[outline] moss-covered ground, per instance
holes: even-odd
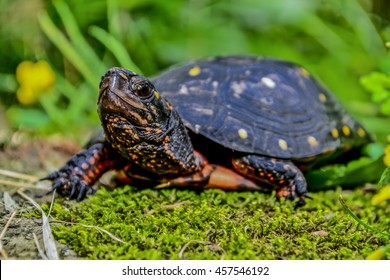
[[[352,211],[365,222],[384,232],[389,232],[390,224],[390,209],[386,201],[376,207],[371,205],[370,200],[373,194],[368,187],[351,190],[331,190],[312,193],[313,200],[308,200],[305,207],[294,210],[294,203],[287,201],[278,201],[273,194],[256,192],[226,192],[218,190],[197,191],[172,189],[137,189],[129,186],[112,190],[102,189],[81,203],[75,203],[60,199],[55,203],[51,213],[53,219],[70,223],[52,223],[55,238],[70,247],[81,257],[89,259],[251,259],[362,259],[379,247],[389,243],[389,239],[362,227],[344,211],[338,199],[341,193]],[[125,242],[116,240],[101,229],[108,231]],[[84,227],[86,225],[99,227]],[[390,259],[388,252],[386,258]]]

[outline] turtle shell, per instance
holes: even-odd
[[[227,148],[244,153],[265,155],[273,157],[296,159],[309,157],[341,148],[346,149],[369,142],[370,137],[364,128],[348,114],[330,93],[304,68],[289,62],[268,58],[249,56],[224,56],[197,61],[174,67],[151,79],[159,93],[167,99],[178,112],[187,128],[210,139]]]

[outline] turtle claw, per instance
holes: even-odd
[[[45,177],[38,180],[41,181],[48,180],[53,181],[53,184],[51,190],[50,190],[45,194],[47,195],[51,194],[55,191],[59,189],[63,184],[64,182],[61,180],[57,180],[59,176],[58,177],[58,172],[54,172]]]
[[[80,186],[81,184],[78,195],[76,199],[79,203],[79,201],[83,200],[87,193],[87,191],[89,187],[85,182],[80,182]]]
[[[308,193],[304,193],[303,196],[304,197],[309,199],[313,199],[313,197]]]
[[[305,189],[304,188],[304,193],[300,193],[299,190],[302,188],[297,188],[296,186],[292,185],[288,185],[278,189],[277,193],[277,197],[280,198],[284,197],[285,199],[290,200],[294,200],[297,198],[299,198],[294,207],[294,209],[297,209],[307,204],[305,200],[306,198],[311,199],[312,199],[311,195],[307,193]]]
[[[40,179],[41,181],[45,180],[49,180],[53,182],[52,188],[45,194],[50,194],[56,191],[63,196],[67,196],[69,200],[76,198],[77,201],[81,201],[88,195],[94,193],[93,189],[83,178],[82,174],[78,174],[74,172],[70,169],[65,166],[59,170],[50,174],[44,178]]]
[[[306,201],[302,198],[300,199],[299,199],[296,203],[294,207],[294,211],[295,210],[299,208],[304,206],[305,204],[306,206]]]
[[[70,199],[75,199],[79,201],[83,199],[88,195],[93,194],[95,191],[92,186],[106,170],[113,168],[114,164],[118,164],[120,166],[114,152],[110,154],[104,143],[97,143],[74,155],[67,163],[58,170],[39,180],[48,180],[52,181],[52,187],[48,194],[52,193],[56,190],[61,196],[66,196]],[[115,158],[110,158],[109,156],[113,156]]]
[[[295,205],[294,208],[295,210],[305,205],[306,205],[306,203],[305,198],[309,199],[313,199],[311,195],[307,193],[305,193],[301,195],[298,201]]]
[[[77,191],[77,182],[74,181],[76,180],[72,180],[70,191],[69,196],[68,194],[68,199],[70,199],[74,198],[75,195]]]
[[[51,173],[48,175],[40,179],[39,180],[39,181],[52,180],[56,179],[57,177],[57,172],[52,172],[54,173]]]

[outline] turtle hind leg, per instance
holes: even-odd
[[[198,172],[166,180],[162,179],[160,184],[156,186],[156,188],[173,187],[196,187],[205,189],[216,188],[226,190],[264,190],[264,188],[259,187],[254,181],[232,170],[222,166],[213,164],[206,164],[200,172]]]
[[[278,198],[283,197],[290,200],[294,200],[295,198],[299,198],[298,207],[305,205],[305,197],[310,197],[307,193],[307,183],[302,173],[294,163],[288,160],[277,159],[268,157],[252,155],[232,159],[233,166],[239,173],[257,181],[263,182],[274,187]]]

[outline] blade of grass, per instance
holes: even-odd
[[[143,74],[139,67],[135,64],[129,55],[125,47],[113,36],[101,28],[96,26],[91,26],[90,31],[91,35],[101,42],[108,49],[109,49],[119,62],[120,66],[131,70],[140,74]]]
[[[45,213],[42,210],[42,229],[43,241],[45,249],[48,259],[53,260],[58,260],[59,258],[57,250],[49,221]]]
[[[38,252],[42,259],[47,260],[48,260],[48,259],[44,252],[39,244],[38,238],[37,237],[35,233],[33,233],[34,242],[37,248]]]
[[[117,1],[107,1],[107,16],[106,14],[107,20],[107,28],[109,33],[113,35],[117,38],[119,38],[121,29],[121,25],[116,24],[121,21],[119,11],[121,11],[121,9]]]
[[[76,87],[61,75],[57,75],[57,88],[60,93],[68,98],[70,103],[63,115],[67,117],[70,123],[77,123],[79,118],[86,112],[96,112],[96,102],[91,102],[91,100],[97,100],[97,95],[98,90],[96,84],[96,90],[92,90],[87,83],[82,83]],[[81,91],[85,94],[80,94]]]
[[[99,81],[98,78],[101,76],[96,76],[94,71],[88,66],[86,62],[60,30],[56,27],[54,23],[46,12],[42,12],[38,17],[38,21],[42,30],[50,40],[61,52],[83,76],[88,83],[94,88],[95,88]]]
[[[358,1],[340,1],[341,8],[340,10],[345,18],[350,24],[351,28],[354,30],[362,45],[366,50],[369,53],[375,54],[378,57],[383,58],[386,54],[386,50],[381,37],[373,23],[373,22],[370,18],[371,14],[367,13],[362,7]]]
[[[63,130],[65,129],[63,128],[67,128],[67,118],[66,120],[67,115],[65,113],[64,115],[64,110],[59,108],[55,105],[60,97],[60,94],[57,90],[56,92],[52,92],[52,94],[48,95],[41,96],[39,99],[40,104],[43,108],[46,113],[52,121],[54,123],[60,128]]]
[[[22,197],[28,201],[41,212],[42,216],[42,229],[43,241],[45,249],[48,259],[53,260],[58,260],[59,256],[55,244],[54,237],[53,237],[49,221],[46,215],[43,210],[38,203],[21,191],[20,190],[16,192]]]
[[[126,19],[127,23],[126,28],[123,28],[123,3],[120,4],[116,1],[107,1],[107,32],[112,35],[116,38],[123,38],[123,40],[128,40],[133,43],[137,45],[137,58],[143,63],[142,68],[145,72],[147,68],[148,73],[155,73],[157,70],[156,64],[154,62],[155,59],[150,48],[150,45],[145,42],[145,38],[141,34],[140,29],[137,24],[133,19],[131,13],[126,13]],[[125,5],[135,6],[143,4],[135,2],[126,2]],[[131,33],[127,31],[127,30],[131,30]]]
[[[304,31],[311,36],[316,39],[319,44],[320,44],[336,57],[340,57],[341,61],[343,59],[342,55],[346,52],[339,53],[334,50],[348,50],[349,48],[348,44],[340,36],[340,35],[335,32],[331,29],[318,17],[314,15],[310,15],[308,14],[303,20],[302,22],[297,22],[297,28],[300,28],[300,26],[305,26]]]
[[[4,206],[6,210],[6,211],[11,212],[16,211],[18,207],[17,203],[13,200],[9,193],[5,191],[3,194]]]
[[[63,23],[69,37],[75,48],[84,60],[86,64],[90,66],[92,72],[94,72],[97,78],[105,72],[107,67],[104,65],[96,54],[94,49],[89,45],[85,38],[80,31],[77,22],[68,5],[63,1],[58,0],[53,2],[53,4],[57,11]]]
[[[385,186],[390,184],[390,167],[386,167],[386,168],[382,174],[382,175],[378,184],[378,189],[380,189],[384,187]]]
[[[388,237],[390,237],[390,234],[385,233],[367,224],[357,217],[347,205],[342,196],[341,194],[339,197],[339,200],[342,206],[347,213],[360,224],[364,226],[366,228],[382,235]]]

